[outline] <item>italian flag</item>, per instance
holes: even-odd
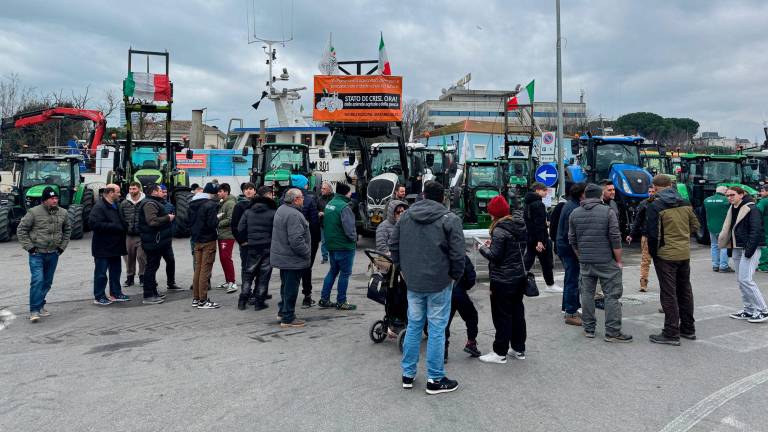
[[[383,32],[381,35],[379,49],[379,57],[378,70],[381,75],[391,75],[391,68],[390,64],[383,39]]]
[[[125,96],[148,101],[170,101],[172,96],[170,83],[167,75],[155,74],[136,72],[130,72],[124,81],[123,88]]]
[[[534,100],[535,79],[531,81],[531,82],[527,84],[525,88],[529,99],[529,104],[533,104]],[[507,111],[516,109],[518,106],[518,102],[517,95],[516,95],[506,101],[506,107]]]

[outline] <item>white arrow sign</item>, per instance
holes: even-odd
[[[552,173],[542,172],[538,174],[538,177],[545,181],[550,178],[556,178],[557,176],[557,174],[556,173]]]

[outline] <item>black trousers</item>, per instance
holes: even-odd
[[[265,302],[272,271],[272,267],[270,261],[270,249],[248,249],[247,262],[244,268],[242,279],[241,296],[250,297],[253,287],[253,295],[259,303]]]
[[[301,275],[302,289],[302,294],[305,296],[310,296],[312,292],[312,269],[319,246],[321,237],[319,233],[316,235],[312,235],[311,240],[311,254],[310,267],[303,270]]]
[[[542,270],[543,275],[546,285],[554,285],[553,264],[553,258],[552,245],[551,241],[548,241],[544,244],[545,248],[541,253],[536,250],[536,243],[528,244],[524,259],[526,271],[530,271],[535,259],[538,257]]]
[[[526,328],[523,300],[523,287],[513,287],[496,284],[491,280],[491,299],[490,297],[492,319],[496,332],[493,347],[494,352],[501,356],[507,356],[507,352],[510,347],[517,352],[525,352]]]
[[[147,260],[144,277],[144,286],[143,288],[144,298],[152,297],[158,295],[157,286],[156,274],[159,268],[161,259],[166,260],[166,273],[168,284],[172,284],[175,273],[175,259],[173,254],[172,245],[165,246],[154,250],[145,250]]]
[[[694,305],[692,289],[690,282],[690,260],[676,261],[669,261],[657,257],[653,260],[660,287],[660,302],[665,315],[663,334],[671,338],[679,338],[681,332],[687,334],[695,334],[695,321],[693,315]]]
[[[457,311],[467,327],[467,339],[470,341],[475,341],[478,334],[478,312],[473,303],[466,290],[455,286],[453,289],[451,304],[451,310],[448,323],[446,327],[446,347],[448,347],[450,335],[450,327],[453,319]]]

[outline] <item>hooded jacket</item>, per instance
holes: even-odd
[[[525,282],[527,273],[524,266],[523,257],[526,251],[526,244],[527,234],[525,221],[518,210],[509,215],[496,221],[491,227],[491,247],[481,246],[479,251],[489,262],[489,276],[494,288],[499,287],[510,290],[518,288],[520,284]]]
[[[36,247],[38,252],[47,253],[57,252],[57,249],[66,249],[70,239],[71,227],[67,211],[60,207],[49,208],[41,204],[29,210],[22,219],[17,229],[17,234],[19,242],[24,249],[28,252]]]
[[[590,264],[614,262],[613,249],[621,249],[621,237],[617,215],[609,206],[604,204],[600,198],[586,198],[581,202],[580,207],[573,210],[568,220],[569,226],[568,236],[570,245],[578,254],[580,262]]]
[[[136,236],[139,234],[138,225],[138,218],[137,209],[141,203],[146,197],[144,193],[140,193],[138,200],[134,201],[129,193],[126,197],[119,205],[119,213],[126,227],[128,236]]]
[[[243,215],[239,222],[237,229],[239,235],[243,235],[249,249],[261,251],[270,249],[271,244],[274,219],[277,208],[276,203],[271,199],[266,197],[258,196],[252,200],[252,205]]]
[[[218,239],[223,240],[231,240],[235,238],[232,229],[232,217],[235,206],[237,202],[237,198],[230,194],[226,199],[222,200],[219,206],[219,213],[221,216],[218,220],[217,228],[218,234]]]
[[[205,243],[217,240],[217,228],[219,221],[217,216],[218,210],[218,206],[217,201],[210,199],[210,195],[202,192],[195,195],[192,199],[189,206],[189,210],[191,238],[194,243]]]
[[[393,261],[400,267],[405,278],[408,290],[424,293],[439,292],[449,286],[449,283],[460,279],[464,272],[465,244],[461,221],[442,204],[428,198],[415,203],[401,217],[394,228],[389,241],[389,247]]]
[[[528,191],[525,198],[524,218],[528,235],[528,243],[534,245],[539,242],[546,245],[548,241],[547,222],[546,209],[540,196],[532,191]]]
[[[93,232],[92,241],[92,256],[96,258],[108,258],[119,257],[127,254],[125,236],[126,232],[123,220],[121,217],[117,204],[108,203],[104,198],[100,198],[91,211],[89,218],[89,224]]]
[[[736,248],[743,248],[745,257],[750,259],[758,248],[766,245],[763,230],[762,217],[759,211],[750,197],[745,196],[738,207],[731,206],[728,211],[721,231],[718,240],[719,247],[731,249]],[[737,211],[735,222],[732,227],[732,214]]]
[[[406,210],[408,207],[408,203],[398,200],[391,200],[387,207],[387,218],[381,223],[380,223],[376,230],[376,251],[384,253],[389,253],[388,243],[395,225],[396,224],[395,211],[398,206],[405,206]]]
[[[572,248],[569,242],[569,220],[573,211],[581,206],[579,199],[569,198],[563,207],[558,222],[557,236],[555,240],[557,244],[558,254],[565,250],[566,248],[571,249],[570,251],[572,254]]]
[[[681,261],[690,259],[690,240],[691,234],[699,229],[700,225],[698,219],[694,214],[690,203],[682,198],[674,188],[670,187],[662,190],[655,194],[653,201],[646,207],[645,230],[648,240],[649,255],[670,261]]]
[[[304,217],[301,210],[292,204],[284,203],[275,212],[270,250],[270,261],[273,267],[283,270],[302,270],[310,267],[311,237],[308,223]]]

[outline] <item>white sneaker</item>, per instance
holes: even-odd
[[[486,354],[479,357],[479,360],[483,362],[488,363],[507,364],[507,358],[503,356],[500,356],[493,351]]]
[[[556,284],[552,284],[554,285],[547,285],[545,291],[550,292],[558,293],[562,293],[564,289]]]
[[[512,350],[514,349],[509,349],[507,354],[510,356],[514,357],[514,358],[519,360],[523,360],[526,358],[524,352],[519,352]]]
[[[240,289],[239,288],[236,283],[228,283],[226,288],[226,292],[227,294],[236,292]]]
[[[226,289],[229,285],[229,283],[228,282],[224,282],[216,287],[218,289]]]

